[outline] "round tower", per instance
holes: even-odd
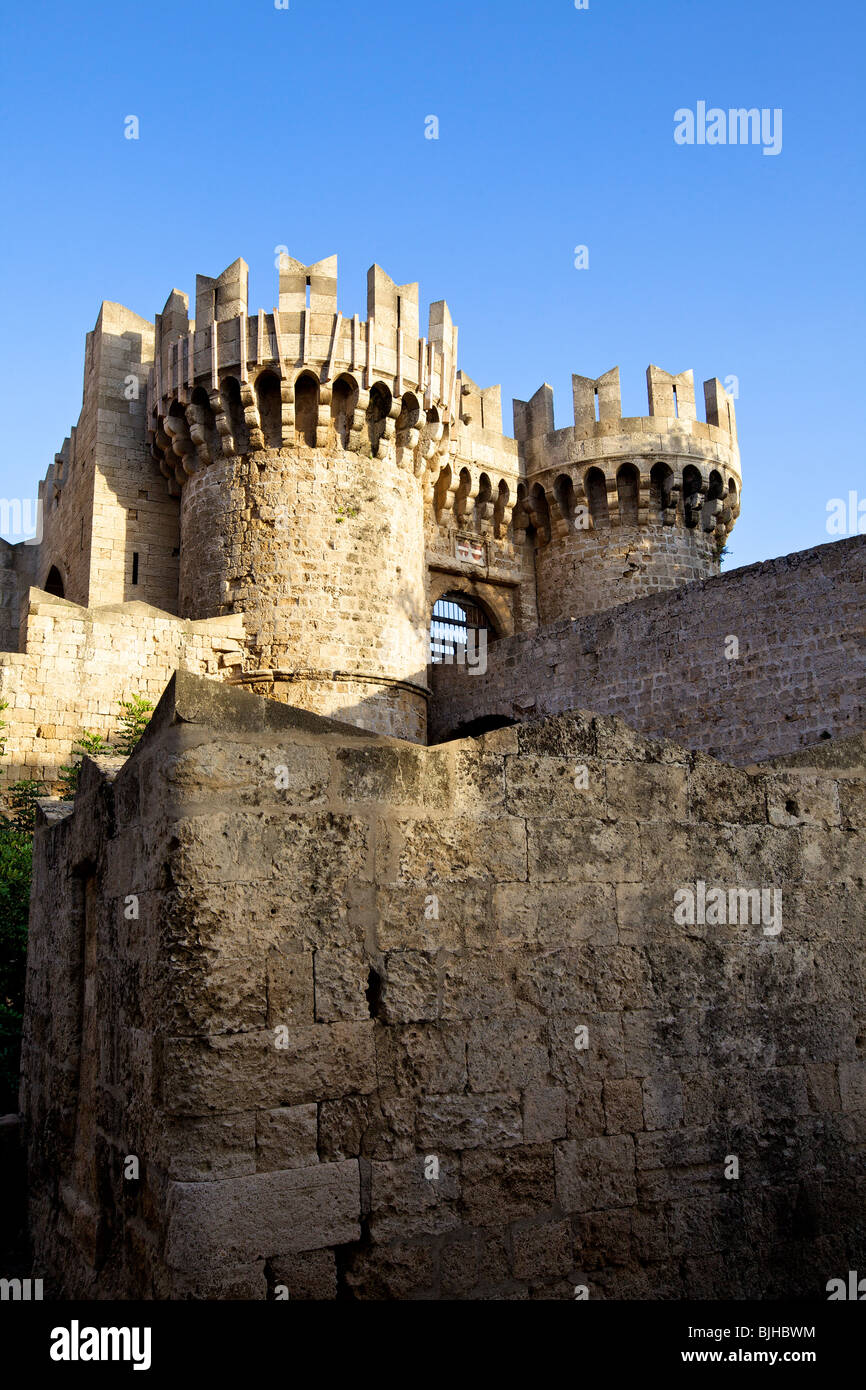
[[[217,280],[198,276],[195,323],[183,322],[185,298],[173,294],[157,324],[157,352],[149,410],[154,451],[180,503],[180,615],[197,619],[242,612],[247,636],[245,663],[234,679],[264,694],[386,734],[423,742],[426,735],[428,632],[423,496],[447,439],[449,379],[453,395],[454,334],[444,304],[431,306],[430,339],[418,341],[418,285],[398,286],[376,266],[368,274],[368,322],[343,318],[336,308],[336,257],[309,267],[283,256],[280,263],[280,303],[271,314],[246,312],[246,265],[239,260]]]
[[[554,430],[552,388],[544,385],[529,402],[515,401],[515,432],[525,460],[525,478],[514,514],[514,528],[523,530],[534,549],[540,625],[609,608],[689,581],[717,576],[722,549],[739,512],[741,481],[733,399],[717,379],[705,383],[706,423],[697,419],[692,371],[674,376],[651,365],[647,372],[649,416],[622,419],[618,367],[597,379],[573,376],[575,427]]]

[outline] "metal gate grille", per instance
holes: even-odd
[[[484,611],[473,603],[447,595],[437,601],[432,610],[430,645],[432,664],[453,663],[456,646],[467,646],[469,632],[477,630],[488,630],[489,624]]]

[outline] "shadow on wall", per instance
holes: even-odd
[[[517,725],[520,721],[509,717],[492,715],[477,718],[460,725],[436,739],[435,743],[444,743],[470,737],[474,738],[498,729]]]

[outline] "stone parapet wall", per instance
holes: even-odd
[[[863,998],[866,830],[862,749],[839,770],[748,772],[634,734],[619,720],[576,713],[432,750],[385,740],[181,672],[172,682],[138,751],[114,777],[87,764],[73,815],[37,832],[21,1103],[28,1136],[35,1272],[64,1297],[573,1299],[580,1288],[592,1298],[823,1298],[826,1282],[866,1263],[866,1009]],[[701,884],[782,894],[770,920],[676,920],[677,893]],[[129,1155],[140,1163],[134,1181],[123,1178]]]
[[[486,673],[474,674],[459,666],[432,666],[431,742],[451,736],[455,730],[485,718],[515,719],[548,715],[579,707],[619,716],[647,735],[667,737],[741,765],[788,753],[822,739],[856,733],[866,726],[866,538],[858,536],[748,567],[589,616],[496,641],[488,647]],[[731,638],[736,639],[738,656],[730,659]]]
[[[180,667],[219,679],[240,668],[243,658],[243,619],[241,614],[192,623],[135,601],[90,610],[31,588],[29,601],[22,623],[22,653],[0,652],[0,696],[9,706],[2,712],[5,753],[0,762],[0,775],[5,784],[26,777],[54,783],[61,767],[70,762],[74,743],[84,729],[110,738],[118,733],[119,702],[137,693],[156,703],[174,671]]]

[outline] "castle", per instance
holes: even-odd
[[[458,368],[457,332],[445,301],[431,305],[427,337],[419,337],[418,285],[397,285],[376,265],[369,270],[367,321],[343,316],[337,307],[337,257],[307,267],[283,254],[279,269],[279,306],[249,315],[246,264],[239,259],[217,278],[198,276],[194,321],[185,295],[173,290],[154,326],[118,305],[104,304],[87,344],[83,414],[41,484],[42,542],[2,547],[3,637],[0,694],[10,703],[9,775],[54,776],[81,727],[108,734],[118,699],[136,689],[156,696],[179,665],[381,733],[424,742],[428,731],[430,614],[437,601],[461,594],[492,642],[718,574],[719,555],[739,511],[741,483],[733,402],[717,379],[704,384],[707,424],[697,419],[692,375],[648,369],[649,416],[622,419],[617,368],[596,380],[574,376],[574,427],[555,430],[550,387],[514,405],[514,439],[503,433],[500,388],[481,389]],[[64,681],[62,709],[40,684],[48,664]]]
[[[4,775],[55,781],[81,729],[112,735],[119,699],[150,694],[159,707],[131,759],[86,759],[74,804],[45,801],[36,837],[21,1094],[36,1274],[63,1296],[180,1298],[811,1297],[866,1259],[862,1164],[866,1148],[866,1015],[864,1011],[864,540],[861,536],[722,575],[719,558],[741,508],[735,404],[717,379],[704,384],[706,421],[698,420],[692,376],[648,368],[648,416],[622,418],[618,370],[574,380],[574,426],[556,430],[549,386],[514,404],[514,437],[504,434],[499,387],[480,388],[458,368],[457,331],[442,300],[420,337],[418,289],[370,269],[366,323],[338,310],[336,257],[308,266],[282,255],[277,307],[249,315],[245,262],[196,282],[195,318],[177,290],[153,323],[107,303],[88,338],[82,416],[44,480],[39,543],[2,546]],[[675,919],[674,897],[713,884],[740,915]],[[772,930],[748,909],[773,890],[780,908]]]

